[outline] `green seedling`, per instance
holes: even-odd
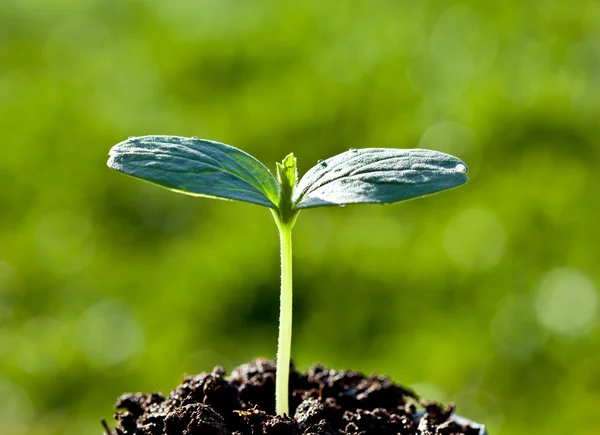
[[[178,192],[195,196],[244,201],[269,208],[279,231],[281,254],[281,279],[280,316],[276,376],[276,411],[278,415],[288,414],[288,390],[292,329],[292,229],[301,210],[314,207],[363,203],[387,204],[432,194],[464,184],[467,180],[467,167],[459,158],[439,152],[423,149],[399,149],[377,148],[353,149],[319,162],[298,181],[296,158],[290,153],[276,168],[276,177],[259,161],[250,155],[234,147],[213,141],[173,136],[131,137],[110,149],[108,166],[116,170]]]

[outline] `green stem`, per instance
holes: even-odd
[[[281,284],[280,307],[280,317],[278,345],[276,365],[276,411],[277,415],[289,414],[288,398],[289,396],[289,377],[291,353],[292,323],[292,232],[293,222],[283,223],[278,216],[274,214],[279,231],[281,254]]]

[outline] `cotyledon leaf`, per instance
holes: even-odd
[[[352,149],[321,162],[309,170],[300,180],[294,193],[293,199],[294,209],[331,205],[341,205],[359,203],[391,203],[432,194],[464,184],[467,180],[467,167],[459,158],[432,150],[420,149],[366,148],[364,149]]]
[[[143,136],[130,138],[114,146],[109,153],[108,166],[121,172],[185,194],[248,202],[272,208],[277,208],[278,198],[278,185],[274,177],[262,163],[250,155],[234,147],[217,142],[195,138],[189,138],[174,136]]]

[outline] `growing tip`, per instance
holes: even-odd
[[[297,174],[296,159],[293,153],[290,153],[283,159],[281,163],[277,163],[277,170],[278,180],[281,186],[285,188],[289,188],[291,193],[297,181]]]
[[[296,164],[296,159],[293,153],[289,153],[283,160],[282,163],[284,167],[289,168],[295,168]]]

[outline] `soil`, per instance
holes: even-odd
[[[368,377],[356,372],[329,370],[317,364],[305,373],[299,373],[292,364],[290,379],[290,412],[292,417],[274,415],[275,362],[263,359],[258,359],[235,369],[228,377],[223,367],[218,366],[211,372],[187,377],[166,397],[159,393],[144,394],[140,393],[122,395],[115,404],[117,425],[111,431],[105,423],[106,434],[114,435],[376,435],[479,435],[479,428],[458,424],[450,418],[455,407],[420,400],[414,392],[393,383],[388,377],[372,375]]]

